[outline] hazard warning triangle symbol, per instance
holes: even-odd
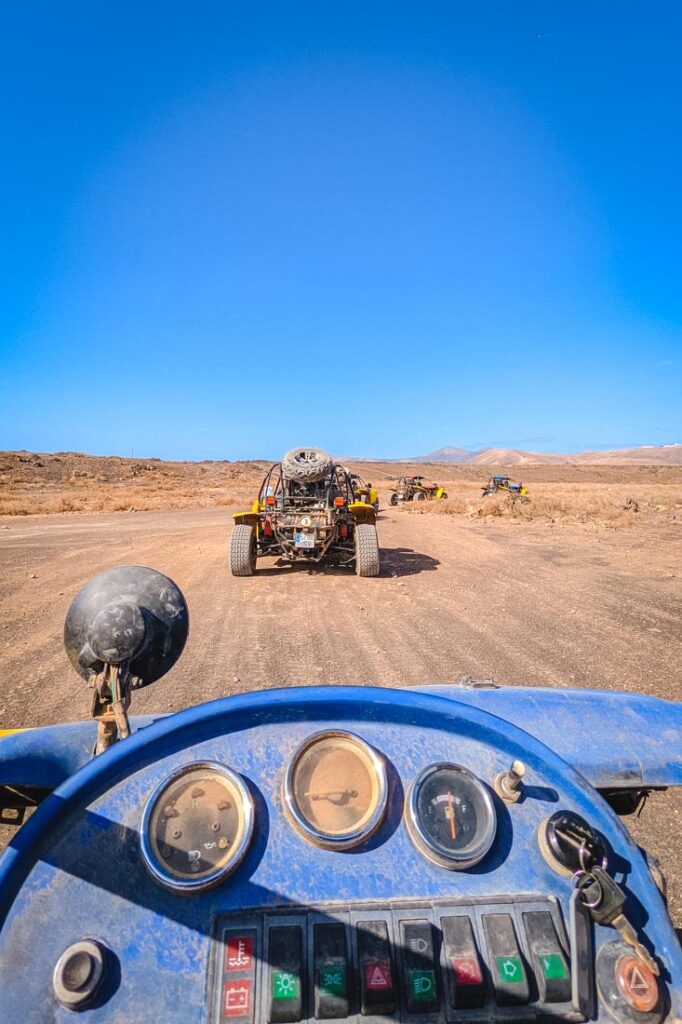
[[[391,988],[390,970],[386,965],[376,964],[369,965],[367,972],[367,987],[373,990]]]

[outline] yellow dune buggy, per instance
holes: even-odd
[[[290,451],[267,472],[251,511],[235,513],[230,543],[230,569],[234,576],[249,576],[255,574],[258,557],[275,556],[286,562],[328,563],[355,568],[357,575],[371,578],[379,574],[379,554],[375,507],[357,499],[349,473],[320,449],[304,448]]]
[[[500,492],[508,494],[512,499],[522,499],[528,502],[527,489],[521,482],[515,482],[506,476],[498,475],[492,476],[482,491],[483,498]]]
[[[357,474],[349,473],[351,483],[356,500],[373,506],[377,513],[379,510],[379,501],[377,489],[373,487],[371,483],[366,483],[361,476]]]
[[[407,501],[445,500],[448,496],[443,487],[436,483],[428,482],[423,476],[415,476],[411,477],[403,477],[399,479],[396,489],[391,492],[390,503],[393,507]]]

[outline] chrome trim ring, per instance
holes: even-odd
[[[323,730],[308,737],[296,751],[288,764],[283,785],[283,800],[286,812],[293,826],[313,845],[327,849],[340,851],[354,848],[366,840],[377,830],[386,812],[388,791],[386,767],[383,757],[365,741],[353,733],[342,730]],[[310,747],[324,739],[336,738],[341,738],[358,748],[369,763],[370,769],[374,775],[377,788],[376,802],[373,812],[360,828],[332,835],[316,829],[307,819],[299,809],[295,798],[294,787],[296,771],[301,758]]]
[[[420,853],[438,866],[451,870],[465,870],[479,863],[489,851],[494,841],[497,829],[497,816],[491,793],[482,781],[470,770],[458,764],[447,762],[438,762],[423,769],[412,782],[406,798],[406,822],[408,832],[413,843]],[[460,774],[475,786],[484,804],[486,812],[486,822],[485,829],[474,847],[461,853],[453,850],[449,855],[435,848],[430,838],[422,828],[417,808],[417,803],[420,790],[425,781],[440,770],[448,770]]]
[[[243,860],[252,839],[255,820],[255,808],[253,799],[242,778],[231,769],[219,763],[210,761],[196,761],[184,765],[170,773],[153,791],[145,807],[140,828],[140,841],[142,858],[146,868],[153,878],[165,888],[178,893],[194,893],[214,887],[233,873]],[[179,879],[160,864],[153,848],[149,833],[150,820],[157,803],[169,786],[184,775],[197,770],[207,770],[217,773],[233,787],[240,802],[243,825],[238,842],[229,852],[228,859],[211,873],[200,878]]]

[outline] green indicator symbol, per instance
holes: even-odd
[[[273,998],[278,1000],[295,999],[299,998],[300,988],[300,983],[298,975],[290,972],[275,970],[272,975],[272,992]]]
[[[540,958],[544,975],[546,979],[550,980],[555,979],[564,979],[568,977],[568,970],[563,956],[559,954],[544,955]]]
[[[497,956],[495,959],[498,976],[504,982],[511,984],[522,984],[525,980],[525,973],[519,956]]]
[[[435,972],[430,970],[413,970],[409,972],[409,981],[412,997],[417,1001],[428,1001],[434,999],[436,994]]]
[[[346,991],[346,978],[345,965],[329,964],[320,969],[318,973],[318,986],[319,990],[322,994],[333,995],[345,995]]]

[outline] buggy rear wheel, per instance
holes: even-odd
[[[252,576],[256,571],[257,551],[256,533],[253,526],[246,524],[235,524],[231,535],[230,546],[230,567],[232,575],[241,577]]]
[[[355,527],[356,574],[362,577],[375,577],[379,575],[379,548],[376,528],[373,524],[359,523]]]
[[[412,500],[416,502],[417,501],[423,501],[425,500],[425,496],[424,492],[420,491],[416,491],[413,496]]]
[[[395,492],[391,494],[390,499],[390,505],[393,506],[397,506],[398,502],[398,497],[396,493]]]

